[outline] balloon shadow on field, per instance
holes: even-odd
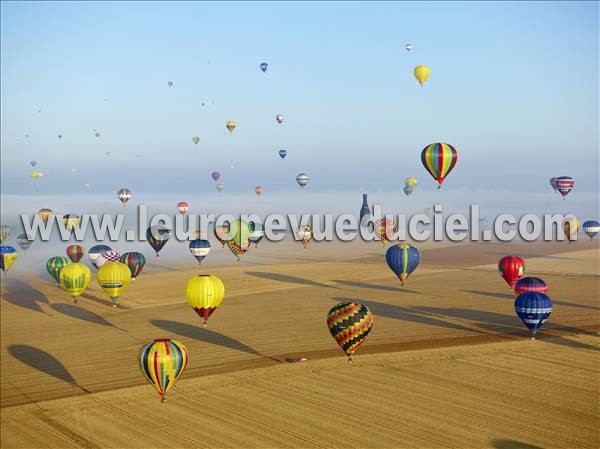
[[[465,293],[474,294],[484,296],[497,298],[504,299],[509,299],[513,300],[519,295],[515,294],[507,294],[474,290],[464,290]],[[578,304],[565,301],[556,300],[552,299],[553,304],[559,305],[563,305],[568,307],[581,308],[591,310],[600,310],[600,307]]]
[[[525,340],[529,335],[528,330],[521,323],[516,315],[506,315],[498,313],[472,309],[454,308],[442,308],[423,306],[415,306],[414,309],[427,314],[457,318],[470,321],[474,325],[489,332],[507,334],[517,336],[522,336]],[[571,340],[555,335],[546,333],[545,331],[556,330],[577,334],[596,335],[596,333],[553,323],[549,320],[536,334],[536,340],[545,341],[549,343],[565,346],[596,351],[600,351],[599,347]]]
[[[361,299],[342,297],[332,297],[331,299],[340,302],[357,302],[368,307],[372,311],[375,316],[382,316],[399,320],[418,323],[433,326],[463,331],[472,334],[479,334],[484,333],[480,330],[466,327],[459,324],[448,322],[432,316],[430,314],[416,310],[412,307],[406,306],[400,306]]]
[[[79,307],[73,305],[71,304],[58,303],[50,305],[52,309],[59,313],[70,317],[88,322],[105,326],[116,327],[101,316],[95,313]]]
[[[369,283],[357,281],[347,280],[332,280],[332,282],[359,288],[374,289],[402,293],[422,294],[423,293],[403,288],[393,287],[388,286]]]
[[[40,305],[42,303],[49,305],[48,298],[43,293],[27,284],[28,283],[15,279],[2,279],[7,289],[6,293],[2,295],[3,299],[12,304],[26,309],[52,316],[52,315],[44,311]]]
[[[257,350],[242,343],[237,340],[214,331],[207,328],[203,328],[201,324],[195,326],[184,323],[166,320],[150,320],[151,324],[166,331],[200,341],[233,349],[254,355],[263,356]]]
[[[250,271],[245,273],[260,278],[282,282],[304,285],[312,286],[317,287],[334,288],[338,288],[336,287],[299,277],[292,276],[274,273]]]
[[[75,386],[87,393],[91,392],[79,385],[62,363],[50,354],[40,349],[27,345],[10,345],[7,350],[13,357],[26,365],[46,374]]]
[[[491,442],[493,448],[498,449],[544,449],[540,446],[532,445],[530,444],[512,440],[496,439]]]

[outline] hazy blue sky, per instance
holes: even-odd
[[[434,190],[434,182],[421,166],[419,155],[425,144],[444,140],[459,149],[459,163],[445,184],[448,190],[474,188],[547,192],[549,176],[571,175],[577,178],[576,191],[598,192],[598,2],[466,3],[316,2],[312,3],[70,2],[3,2],[1,11],[2,187],[4,193],[32,193],[29,160],[36,159],[45,175],[38,184],[43,193],[85,193],[84,182],[92,183],[91,192],[114,192],[125,185],[135,192],[204,192],[217,195],[208,173],[221,168],[226,189],[253,194],[254,185],[263,184],[267,193],[294,189],[297,172],[309,173],[311,191],[401,190],[405,176],[418,176],[421,190]],[[430,80],[421,89],[411,72],[418,63],[431,66]],[[232,136],[224,129],[226,120],[237,120],[238,128]],[[282,162],[277,155],[278,148],[286,148],[290,155]],[[279,112],[285,115],[284,125],[277,125],[274,118]],[[270,63],[266,74],[258,68],[262,61]],[[195,146],[190,139],[197,134],[202,141]],[[408,41],[414,45],[410,54],[403,47]]]

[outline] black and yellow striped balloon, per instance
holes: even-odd
[[[334,306],[329,312],[327,316],[327,324],[331,334],[336,341],[348,356],[348,361],[351,362],[351,355],[358,350],[371,330],[373,321],[373,316],[371,312],[367,307],[356,302],[350,302],[348,303],[340,303]]]

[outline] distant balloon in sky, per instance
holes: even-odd
[[[255,244],[255,247],[258,247],[258,243],[263,239],[265,235],[265,231],[263,230],[256,230],[252,231],[249,237],[249,240]]]
[[[81,221],[81,217],[79,215],[70,213],[68,214],[63,215],[63,223],[66,229],[71,230],[79,226]]]
[[[447,176],[452,171],[456,164],[458,159],[458,154],[455,148],[451,144],[435,142],[429,145],[422,150],[421,157],[421,162],[425,168],[438,183],[438,190],[441,189],[442,184]]]
[[[90,183],[86,183],[85,182],[84,187],[88,188],[92,185]]]
[[[23,251],[27,251],[27,249],[31,246],[32,242],[32,241],[28,239],[26,234],[21,234],[16,237],[16,241],[18,245]]]
[[[128,267],[131,273],[131,280],[135,281],[137,277],[141,272],[146,262],[144,255],[138,252],[127,252],[123,253],[119,259],[120,262]]]
[[[210,242],[204,239],[194,239],[189,244],[189,248],[190,252],[196,259],[200,264],[204,258],[208,255],[211,249]]]
[[[77,172],[77,168],[72,168],[70,169],[71,173],[76,173]]]
[[[575,182],[574,178],[567,176],[563,176],[556,178],[556,188],[563,197],[564,200],[566,197],[571,191],[574,187]]]
[[[168,81],[168,83],[167,83],[169,87],[172,87],[173,86],[173,82],[172,81]]]
[[[75,263],[78,263],[81,259],[84,256],[85,252],[84,248],[80,245],[76,244],[72,245],[71,245],[66,248],[66,253],[70,260]]]
[[[237,125],[235,121],[227,121],[226,123],[226,127],[229,132],[232,133],[233,133],[236,128]]]
[[[430,70],[428,66],[426,65],[420,65],[414,68],[414,75],[422,87],[429,77],[430,75]]]
[[[212,64],[213,62],[213,60],[209,58],[208,60],[208,64]]]
[[[62,134],[59,134],[58,137],[60,139],[62,139]]]
[[[147,241],[150,245],[155,251],[158,258],[159,252],[164,246],[167,242],[171,236],[171,230],[161,225],[155,225],[148,228],[146,233],[146,237]]]
[[[189,210],[189,205],[187,202],[183,201],[179,202],[178,202],[176,206],[179,213],[183,215]]]
[[[11,228],[7,225],[1,225],[0,228],[0,243],[1,243],[7,240],[11,233]]]
[[[579,220],[575,217],[572,216],[567,218],[563,222],[563,231],[569,242],[577,241],[577,236],[580,226]]]
[[[413,192],[413,188],[409,186],[405,186],[403,189],[403,192],[408,196],[412,194]]]
[[[220,192],[224,190],[224,185],[220,183],[215,186],[217,191]]]
[[[121,255],[119,252],[113,250],[101,251],[95,263],[96,268],[100,268],[107,263],[112,262],[116,262],[120,261]]]
[[[100,133],[98,132],[96,132],[95,135],[95,137],[99,138],[100,137]]]
[[[301,240],[304,248],[306,249],[310,241],[312,240],[313,234],[311,226],[306,225],[308,226],[300,226],[296,232],[297,237]]]
[[[276,117],[276,121],[280,124],[284,121],[284,116],[280,114],[279,113]]]
[[[39,214],[42,219],[43,223],[47,223],[49,219],[49,217],[53,215],[53,211],[51,209],[45,208],[41,208],[43,209],[39,209],[37,213]]]
[[[287,150],[283,149],[282,149],[278,151],[278,153],[281,159],[285,159],[285,158],[287,155]]]
[[[301,174],[298,174],[296,179],[298,184],[303,188],[308,184],[309,180],[309,176],[303,173],[299,173]]]
[[[260,186],[256,186],[255,188],[255,192],[257,196],[259,196],[263,193],[264,189]]]
[[[34,168],[36,167],[37,163],[37,161],[33,160],[30,162],[30,165]]]
[[[418,183],[418,180],[414,177],[407,177],[405,180],[405,185],[411,187],[416,187]]]
[[[112,153],[110,152],[106,152],[107,157],[111,157]]]
[[[584,232],[592,239],[600,232],[600,224],[598,221],[594,220],[589,220],[585,222],[584,222],[582,227]]]
[[[218,181],[221,175],[220,172],[216,171],[215,171],[211,173],[211,176],[214,181]]]
[[[132,192],[126,188],[122,188],[117,192],[117,196],[119,200],[123,203],[124,206],[126,206],[126,203],[130,200],[132,196]]]
[[[192,137],[192,140],[194,144],[198,144],[200,140],[201,139],[197,136],[193,136],[195,137]]]
[[[268,67],[268,63],[264,62],[260,64],[260,69],[264,72],[266,72]]]
[[[96,265],[97,260],[101,253],[106,251],[110,251],[111,249],[112,248],[107,245],[101,244],[93,246],[88,250],[88,257],[91,264],[96,268],[98,268]]]
[[[406,44],[405,45],[405,49],[409,52],[410,52],[412,48],[412,44],[408,43]]]
[[[38,179],[43,176],[43,173],[38,171],[32,171],[30,176],[33,181],[39,180]]]

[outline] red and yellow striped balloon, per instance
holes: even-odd
[[[423,149],[421,155],[422,164],[431,175],[438,183],[438,191],[441,187],[444,180],[453,169],[457,162],[458,156],[456,149],[451,145],[444,143],[432,143]]]

